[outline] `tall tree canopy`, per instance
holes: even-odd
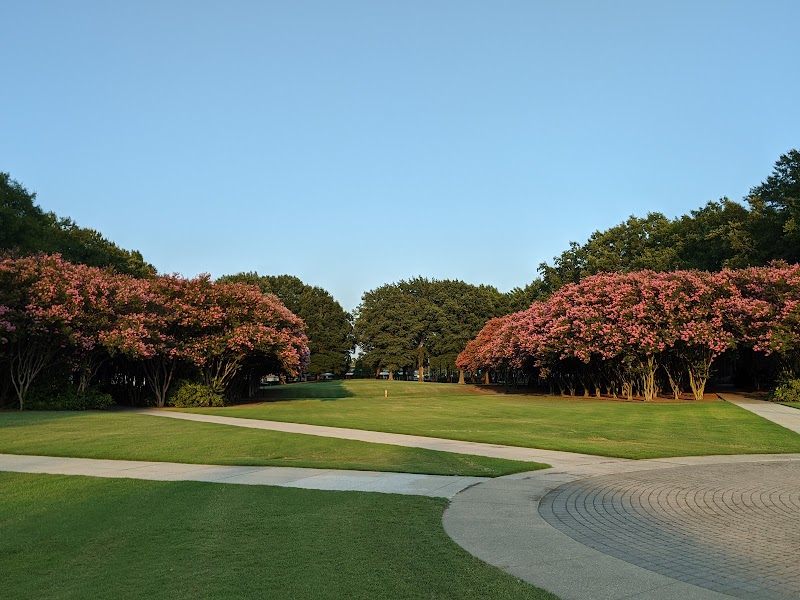
[[[350,354],[354,345],[351,316],[342,307],[327,291],[319,287],[307,285],[298,278],[290,275],[262,276],[254,272],[225,276],[219,278],[219,282],[233,282],[246,283],[259,286],[262,291],[276,295],[291,312],[303,319],[306,325],[306,333],[311,354],[307,372],[313,375],[329,372],[342,377],[349,367]]]
[[[18,182],[12,179],[9,174],[0,172],[0,250],[5,250],[21,256],[34,254],[38,252],[58,253],[71,262],[100,267],[112,267],[118,272],[140,277],[148,277],[155,274],[155,268],[144,261],[140,252],[121,249],[94,230],[80,227],[70,219],[59,217],[51,212],[44,212],[35,202],[36,194],[28,191]]]
[[[772,174],[762,183],[751,190],[747,199],[753,212],[761,233],[765,234],[765,241],[771,244],[766,248],[775,256],[768,256],[767,259],[781,258],[791,262],[800,262],[800,151],[791,150],[777,160]]]
[[[375,369],[387,369],[391,372],[403,368],[424,370],[426,363],[445,376],[450,376],[456,370],[455,361],[458,354],[491,317],[508,312],[509,299],[491,286],[476,286],[454,280],[431,280],[421,277],[385,285],[365,293],[356,312],[355,329],[356,339],[363,353],[361,361]]]

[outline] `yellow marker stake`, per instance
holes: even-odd
[[[388,398],[388,390],[385,390],[385,392],[384,397],[387,398]]]

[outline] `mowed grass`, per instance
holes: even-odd
[[[65,476],[0,473],[0,571],[3,575],[1,596],[4,600],[38,598],[194,599],[199,598],[454,599],[487,598],[557,600],[555,596],[526,584],[478,560],[456,545],[444,532],[441,519],[446,502],[441,499],[349,492],[333,492],[189,482],[157,482]]]
[[[800,436],[734,405],[721,401],[648,403],[518,394],[497,394],[471,386],[412,382],[356,380],[277,386],[266,391],[266,402],[215,409],[180,409],[190,412],[344,427],[557,450],[636,459],[696,455],[800,452]]]
[[[192,422],[119,412],[15,412],[0,412],[0,453],[228,465],[282,466],[387,471],[448,475],[495,476],[543,468],[541,464],[339,439]]]

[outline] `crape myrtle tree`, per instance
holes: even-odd
[[[308,352],[302,320],[288,310],[276,296],[262,293],[255,285],[213,283],[207,274],[190,280],[171,274],[147,280],[130,280],[131,287],[121,299],[118,326],[103,338],[112,355],[118,353],[128,359],[130,368],[141,369],[158,406],[165,406],[169,389],[180,367],[190,365],[198,369],[205,384],[218,393],[229,393],[236,379],[246,364],[252,369],[254,357],[275,357],[279,370],[294,375],[307,364]]]
[[[777,262],[769,267],[722,271],[717,277],[729,292],[719,302],[724,322],[724,327],[732,333],[741,348],[749,350],[757,357],[770,359],[774,364],[775,373],[800,378],[800,265],[790,265],[786,263]],[[760,374],[754,371],[756,377]]]
[[[21,410],[31,386],[42,373],[58,366],[71,373],[78,392],[83,394],[105,364],[108,378],[125,387],[140,389],[144,383],[150,390],[158,406],[164,406],[172,382],[179,371],[199,373],[207,384],[219,393],[236,389],[237,378],[248,377],[264,366],[295,375],[309,360],[303,321],[289,311],[276,297],[244,284],[216,284],[206,275],[189,280],[176,275],[139,279],[107,269],[71,264],[58,255],[38,255],[21,258],[0,258],[0,382],[4,391],[13,388]]]
[[[26,398],[31,385],[44,370],[52,365],[60,351],[68,344],[70,333],[70,322],[74,315],[68,283],[70,276],[58,268],[59,258],[42,260],[31,257],[20,259],[5,258],[0,263],[0,288],[3,319],[3,343],[2,347],[3,373],[15,392],[20,410],[24,409]]]
[[[604,393],[653,400],[667,385],[676,399],[687,386],[695,399],[702,399],[714,359],[731,348],[743,348],[777,358],[783,371],[796,374],[800,368],[800,265],[776,264],[768,267],[728,270],[715,274],[699,271],[679,271],[660,273],[645,271],[627,274],[599,274],[563,287],[545,301],[534,302],[530,308],[489,322],[457,358],[458,365],[469,370],[497,368],[505,364],[532,366],[549,385],[573,396],[579,389],[586,395]]]
[[[436,371],[439,378],[452,381],[457,369],[455,359],[467,343],[489,319],[507,311],[507,298],[490,286],[476,286],[453,280],[433,280],[420,277],[385,285],[365,293],[356,312],[355,327],[356,339],[363,353],[360,358],[361,362],[370,366],[376,371],[387,369],[391,378],[398,369],[410,370],[417,369],[420,381],[424,381],[426,367]],[[463,373],[459,373],[459,379],[463,382]]]
[[[328,292],[320,287],[307,285],[298,278],[290,275],[270,276],[261,276],[253,272],[220,277],[217,282],[226,283],[245,283],[258,286],[264,293],[274,294],[293,313],[305,321],[310,357],[306,372],[315,376],[329,372],[342,377],[347,371],[354,345],[352,318]]]

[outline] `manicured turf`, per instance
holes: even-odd
[[[388,445],[184,421],[141,415],[111,412],[9,412],[0,412],[0,453],[232,465],[265,465],[407,472],[428,474],[494,476],[543,468],[540,464],[442,452]]]
[[[268,402],[217,409],[194,409],[186,411],[230,416],[335,426],[568,451],[631,458],[646,458],[697,455],[800,452],[800,436],[736,406],[720,401],[647,403],[516,394],[496,394],[467,385],[359,380],[277,386],[266,391]]]
[[[0,571],[3,575],[1,596],[5,599],[116,598],[130,599],[175,598],[296,598],[397,599],[464,598],[556,599],[474,558],[449,539],[440,523],[445,500],[394,495],[320,491],[184,482],[157,482],[99,479],[84,477],[0,473]]]

